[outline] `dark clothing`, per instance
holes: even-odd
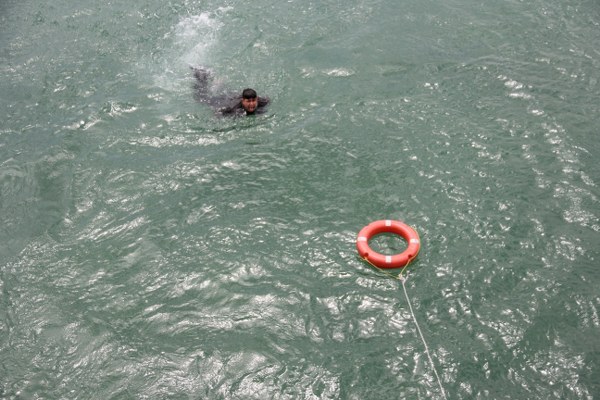
[[[223,115],[229,115],[233,116],[238,115],[257,115],[262,114],[266,112],[266,107],[269,103],[269,98],[258,97],[258,104],[254,112],[248,113],[242,106],[241,99],[242,101],[242,96],[237,96],[239,97],[233,99],[234,104],[232,106],[224,107],[218,111]]]
[[[258,104],[255,111],[250,115],[244,109],[241,102],[242,98],[241,94],[239,95],[213,95],[210,90],[210,72],[202,68],[193,68],[193,73],[196,80],[194,86],[194,97],[196,101],[207,104],[217,112],[215,113],[225,116],[231,116],[254,115],[262,114],[266,112],[266,107],[270,102],[269,98],[258,97]]]

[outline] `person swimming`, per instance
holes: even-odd
[[[254,89],[248,88],[243,90],[241,95],[220,95],[216,96],[211,93],[209,85],[210,77],[210,72],[203,68],[193,67],[193,73],[196,80],[194,84],[194,97],[196,101],[207,104],[216,111],[217,114],[225,116],[237,116],[262,114],[266,111],[266,107],[271,100],[267,97],[259,97]]]

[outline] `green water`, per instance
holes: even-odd
[[[0,9],[0,399],[587,399],[600,398],[600,201],[597,126],[600,92],[600,4],[596,1],[475,2],[470,0],[395,2],[390,0],[251,2],[236,1],[40,2],[3,0]],[[407,291],[434,364],[429,361],[400,284],[358,258],[354,243],[359,230],[373,220],[400,219],[416,228],[422,240],[420,256],[405,270]],[[237,91],[249,85],[273,101],[266,116],[224,120],[193,100],[190,64],[212,69],[214,91]],[[401,251],[404,243],[388,235],[371,243],[387,255]]]

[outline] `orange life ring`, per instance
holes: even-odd
[[[411,227],[400,221],[388,220],[380,220],[371,223],[363,228],[358,235],[356,244],[359,255],[373,265],[380,268],[397,268],[404,267],[416,257],[420,248],[420,240],[416,231]],[[400,254],[392,255],[384,255],[376,252],[369,247],[369,240],[378,234],[387,232],[397,234],[404,238],[408,243],[407,249]]]

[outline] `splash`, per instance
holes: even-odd
[[[219,30],[222,24],[214,13],[204,12],[199,15],[183,17],[173,28],[174,48],[180,51],[180,59],[184,65],[193,65],[206,64],[209,60],[210,54],[210,50],[216,43]]]
[[[218,44],[220,30],[224,24],[220,21],[224,14],[229,11],[232,7],[221,7],[214,11],[208,11],[195,15],[185,15],[163,36],[163,45],[166,50],[158,64],[162,67],[160,72],[155,77],[155,84],[164,89],[177,91],[187,89],[189,76],[189,66],[211,65],[211,52]]]

